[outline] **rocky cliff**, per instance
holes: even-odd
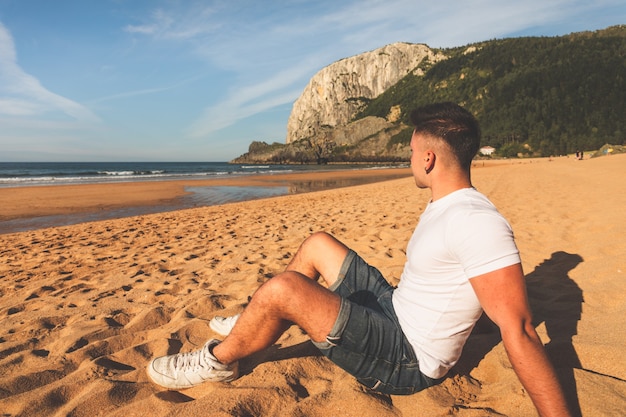
[[[291,143],[304,138],[314,138],[325,128],[334,128],[347,125],[357,113],[372,99],[381,94],[411,72],[420,72],[419,65],[426,60],[431,64],[446,58],[444,55],[436,53],[427,46],[419,44],[395,43],[372,51],[338,61],[320,70],[310,81],[299,98],[295,102],[288,122],[286,143]]]
[[[311,80],[294,104],[288,121],[286,144],[257,142],[251,144],[249,152],[230,162],[235,163],[300,163],[406,161],[410,155],[407,146],[390,145],[390,139],[407,127],[398,123],[401,113],[400,106],[392,108],[386,117],[367,117],[353,122],[354,116],[370,102],[410,73],[422,75],[421,65],[426,64],[431,65],[446,58],[443,54],[431,50],[428,46],[419,44],[395,43],[372,51],[338,61],[320,70]]]

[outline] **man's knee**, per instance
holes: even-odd
[[[308,237],[303,243],[302,248],[305,251],[310,255],[316,255],[323,256],[324,253],[329,250],[333,251],[337,249],[346,247],[342,243],[333,236],[326,232],[315,232]]]
[[[323,245],[327,244],[332,241],[336,239],[328,233],[321,231],[320,231],[312,233],[307,239],[306,238],[304,243],[310,245],[319,245],[319,244]]]
[[[258,289],[253,298],[262,298],[265,302],[281,303],[286,299],[287,299],[297,291],[299,286],[297,281],[307,278],[296,272],[291,271],[288,271],[278,274],[267,281]]]

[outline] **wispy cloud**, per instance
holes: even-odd
[[[38,104],[31,101],[15,98],[4,98],[0,97],[0,114],[12,116],[30,116],[35,115],[43,111],[42,107]]]
[[[304,78],[303,74],[308,72],[309,68],[305,67],[293,68],[285,70],[255,84],[233,87],[225,99],[214,105],[205,108],[200,117],[193,123],[188,132],[190,136],[195,138],[207,136],[216,131],[232,125],[238,121],[273,108],[293,102],[301,92],[302,88],[294,83]]]
[[[143,19],[144,23],[137,25],[128,25],[123,29],[129,33],[149,35],[159,39],[184,40],[193,39],[212,32],[221,26],[219,23],[210,20],[214,13],[214,9],[210,6],[203,6],[199,4],[195,6],[187,7],[182,10],[178,9],[166,10],[160,8],[153,11],[148,16]]]
[[[99,123],[99,118],[88,109],[82,105],[48,90],[34,77],[21,69],[17,62],[17,56],[12,36],[4,25],[0,22],[0,114],[18,116],[41,116],[45,114],[59,111],[79,122],[90,123]]]
[[[233,83],[228,89],[229,93],[217,103],[206,106],[199,117],[186,132],[192,137],[204,137],[216,131],[232,125],[242,119],[294,101],[301,92],[304,85],[314,71],[308,58],[297,63],[298,56],[285,60],[283,68],[277,61],[285,52],[283,47],[294,41],[272,31],[277,22],[249,15],[250,11],[234,10],[233,6],[223,9],[213,7],[205,7],[200,2],[192,8],[193,12],[172,9],[167,11],[160,9],[154,12],[139,26],[129,25],[124,29],[129,33],[148,36],[154,40],[183,42],[185,46],[196,52],[197,58],[233,74]]]
[[[135,90],[122,92],[98,98],[90,101],[90,103],[97,103],[134,97],[159,93],[176,89],[182,86],[193,82],[197,80],[203,78],[200,76],[194,76],[175,83],[161,87],[148,88],[139,90]]]

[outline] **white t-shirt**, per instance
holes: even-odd
[[[403,331],[414,348],[422,372],[432,378],[441,378],[458,361],[463,347],[482,310],[469,280],[474,277],[500,269],[520,262],[519,252],[515,244],[511,227],[488,199],[473,188],[459,190],[428,204],[407,246],[407,260],[398,286],[393,295],[393,305]]]

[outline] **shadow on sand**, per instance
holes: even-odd
[[[567,274],[584,260],[580,255],[559,251],[536,267],[534,271],[526,275],[527,289],[535,327],[544,324],[550,341],[545,347],[563,388],[570,408],[574,416],[582,416],[577,393],[574,369],[581,369],[581,364],[572,342],[573,337],[577,334],[577,325],[581,318],[583,298],[582,290],[578,286]],[[497,327],[483,314],[466,345],[462,357],[454,370],[458,374],[467,375],[475,368],[488,352],[502,340]]]

